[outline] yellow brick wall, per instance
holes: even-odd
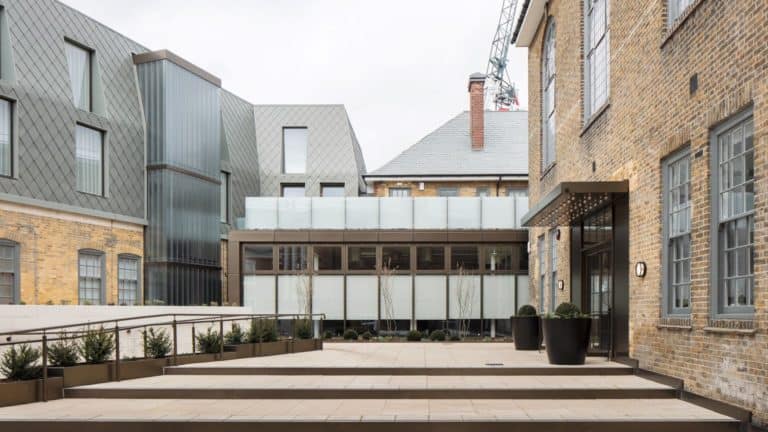
[[[130,254],[143,257],[144,249],[143,226],[6,203],[0,203],[0,239],[11,240],[19,244],[20,272],[20,287],[21,301],[28,304],[44,304],[50,302],[57,304],[78,304],[78,251],[82,249],[92,249],[105,252],[106,304],[117,303],[118,254]]]
[[[496,196],[498,187],[498,196],[507,196],[508,189],[527,189],[527,182],[515,182],[505,181],[500,183],[493,181],[438,182],[424,182],[424,190],[419,189],[419,182],[401,181],[403,182],[389,181],[387,182],[374,182],[374,195],[378,197],[385,197],[389,196],[389,188],[410,188],[412,197],[431,197],[438,196],[438,190],[442,187],[459,187],[459,196],[466,196],[471,197],[476,196],[477,188],[487,188],[492,196]]]

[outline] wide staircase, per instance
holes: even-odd
[[[510,344],[364,343],[326,343],[322,351],[167,367],[163,376],[67,388],[63,400],[0,409],[0,430],[47,431],[281,431],[400,431],[698,431],[737,431],[746,429],[746,422],[681,399],[679,383],[638,375],[634,367],[591,357],[585,366],[550,366],[542,353],[515,352]]]

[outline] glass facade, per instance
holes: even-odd
[[[376,246],[348,246],[348,266],[349,270],[355,270],[359,271],[364,270],[377,270],[377,261]]]

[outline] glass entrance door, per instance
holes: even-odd
[[[585,255],[587,282],[586,286],[588,294],[587,298],[588,304],[587,312],[593,319],[592,323],[589,349],[589,353],[608,355],[611,350],[611,318],[612,290],[613,284],[611,255],[609,250],[592,251]]]

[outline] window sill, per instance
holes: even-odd
[[[545,169],[542,170],[542,174],[540,176],[539,180],[543,180],[554,168],[556,166],[556,162],[552,162],[552,163],[548,165]]]
[[[674,36],[683,26],[688,19],[699,7],[705,0],[696,0],[693,4],[689,5],[687,9],[673,22],[667,25],[667,29],[661,42],[660,49],[663,49],[667,42],[671,40]]]
[[[757,329],[745,329],[735,328],[713,327],[704,327],[703,331],[710,333],[730,334],[737,335],[742,335],[749,336],[757,334]]]
[[[606,101],[601,108],[596,111],[586,122],[582,130],[579,135],[580,138],[589,131],[594,123],[603,116],[603,114],[607,111],[610,106],[610,101]]]
[[[685,325],[663,324],[658,324],[657,327],[658,329],[677,330],[688,331],[692,331],[693,329],[694,328],[690,325]]]

